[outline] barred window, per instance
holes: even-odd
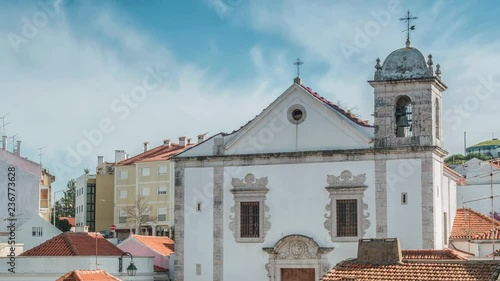
[[[240,202],[240,220],[241,218],[240,227],[240,236],[246,238],[259,238],[260,216],[260,202]]]
[[[336,200],[337,227],[337,237],[341,237],[358,236],[358,228],[357,199],[348,199],[346,200]]]

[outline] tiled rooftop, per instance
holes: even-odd
[[[451,249],[436,250],[432,249],[425,249],[421,250],[402,250],[402,260],[413,260],[417,259],[434,260],[468,260],[468,255],[464,253]]]
[[[421,262],[405,262],[401,264],[381,265],[356,263],[356,259],[340,263],[323,277],[321,281],[369,281],[373,280],[384,281],[396,280],[401,281],[420,281],[424,280],[441,281],[484,281],[497,280],[500,272],[500,263],[496,262],[482,261],[457,261],[451,262],[447,261]]]
[[[322,102],[329,107],[335,110],[358,125],[365,127],[373,127],[373,126],[369,124],[367,120],[362,120],[357,117],[348,111],[345,110],[336,104],[326,99],[316,92],[315,92],[310,88],[306,86],[302,85],[300,85],[303,89],[307,91],[310,95]]]
[[[164,161],[168,159],[176,154],[181,152],[187,148],[193,146],[193,144],[186,144],[184,147],[174,143],[169,144],[171,145],[161,145],[157,147],[151,149],[147,151],[130,158],[120,161],[115,165],[129,165],[139,162]]]
[[[500,228],[498,227],[495,228],[493,235],[492,236],[491,225],[490,223],[490,229],[482,233],[478,234],[477,234],[471,239],[476,240],[492,240],[492,239],[496,240],[500,240]]]
[[[55,281],[121,281],[121,279],[119,279],[111,275],[105,271],[103,270],[75,270],[71,272],[70,272],[59,278]]]
[[[65,232],[21,254],[21,256],[89,256],[96,255],[96,245],[97,247],[97,252],[99,256],[121,256],[124,252],[110,242],[103,238],[102,234],[96,233],[90,233],[80,232],[76,233],[70,232]]]
[[[466,238],[475,239],[476,235],[480,235],[486,232],[491,231],[492,227],[492,223],[495,224],[495,227],[500,227],[500,222],[493,219],[486,215],[471,209],[462,209],[457,209],[457,213],[454,221],[450,239],[459,239]]]
[[[142,243],[151,249],[164,256],[168,256],[174,253],[174,241],[171,239],[167,237],[163,236],[150,236],[136,235],[132,235],[135,239]]]

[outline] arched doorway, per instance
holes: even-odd
[[[330,269],[326,255],[333,250],[333,247],[320,247],[312,238],[302,235],[295,234],[286,236],[281,239],[272,248],[263,248],[269,255],[269,263],[265,265],[268,272],[269,281],[317,281],[325,273]]]

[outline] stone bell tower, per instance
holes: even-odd
[[[411,41],[407,40],[406,47],[393,51],[380,66],[380,59],[376,60],[374,80],[369,82],[374,89],[375,102],[374,106],[375,148],[390,148],[420,146],[427,147],[443,147],[442,136],[442,93],[447,87],[441,80],[441,73],[439,63],[434,71],[432,55],[428,56],[427,63],[421,52],[410,45]]]

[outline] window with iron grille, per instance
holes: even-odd
[[[35,237],[42,237],[43,235],[43,227],[32,227],[32,236]]]
[[[336,200],[337,228],[337,236],[339,237],[358,236],[358,228],[357,199],[348,199],[346,200]]]
[[[260,220],[260,202],[240,202],[240,237],[245,238],[259,238]]]

